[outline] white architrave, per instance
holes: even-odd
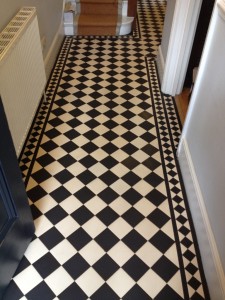
[[[166,60],[162,83],[161,88],[163,93],[168,94],[173,96],[177,94],[181,93],[191,52],[195,33],[199,15],[202,2],[202,0],[177,0],[176,2],[172,25]]]

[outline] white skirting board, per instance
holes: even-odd
[[[188,146],[187,141],[183,138],[180,142],[178,150],[178,158],[185,186],[189,204],[195,228],[196,232],[201,255],[206,278],[208,284],[211,300],[221,300],[225,299],[225,277],[217,247],[208,216],[206,208],[204,203],[204,199],[201,191],[195,171],[190,152]]]
[[[164,57],[162,51],[161,44],[158,49],[158,52],[156,60],[157,67],[160,81],[161,84],[163,80],[164,69],[165,67],[165,62]]]
[[[64,29],[63,18],[61,22],[61,23],[57,32],[58,33],[56,33],[50,48],[44,60],[44,62],[46,74],[47,79],[48,79],[50,75],[58,54],[64,38]]]

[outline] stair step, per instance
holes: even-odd
[[[75,2],[79,4],[87,3],[100,4],[116,4],[117,6],[118,2],[117,0],[81,0],[77,2],[75,0]]]
[[[84,14],[77,16],[77,21],[79,22],[79,26],[88,26],[105,27],[114,26],[117,24],[118,16],[110,15],[97,15]]]
[[[80,10],[80,13],[83,14],[108,15],[117,15],[118,13],[118,4],[116,3],[84,3],[82,2]]]
[[[104,27],[100,26],[82,26],[82,27],[78,29],[77,35],[88,36],[97,36],[101,35],[102,36],[112,36],[116,35],[116,33],[115,26]]]

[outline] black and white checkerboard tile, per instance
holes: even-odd
[[[141,1],[138,6],[139,26],[136,30],[141,34],[133,38],[76,38],[69,37],[65,39],[47,88],[47,102],[41,104],[20,160],[36,228],[36,233],[6,293],[6,300],[94,299],[154,300],[209,299],[194,232],[175,155],[180,133],[180,127],[172,97],[161,95],[154,57],[160,40],[166,1]]]

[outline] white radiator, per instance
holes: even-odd
[[[32,7],[23,7],[0,34],[0,93],[5,110],[17,155],[19,154],[23,145],[45,87],[46,81],[46,76],[45,72],[41,45],[37,18],[36,13],[36,9]]]

